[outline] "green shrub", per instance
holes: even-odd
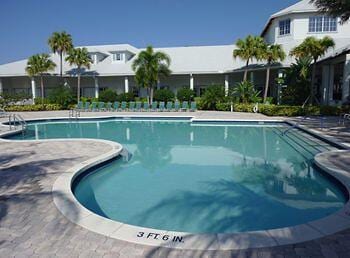
[[[4,107],[8,105],[11,105],[11,103],[15,103],[20,101],[24,101],[32,98],[33,97],[29,94],[23,93],[1,93],[0,96],[0,107]]]
[[[34,105],[11,105],[6,107],[5,110],[9,112],[13,112],[32,111],[49,111],[58,110],[62,110],[63,108],[61,105],[57,104],[48,104],[40,105],[36,104]]]
[[[100,100],[98,98],[92,97],[82,97],[80,98],[81,102],[85,103],[86,102],[90,102],[90,103],[94,102],[98,102]]]
[[[189,102],[194,100],[196,93],[195,95],[195,91],[187,87],[183,87],[177,91],[177,99],[182,102],[183,101],[187,101]]]
[[[76,103],[76,101],[72,93],[71,89],[63,85],[53,89],[48,98],[49,104],[58,104],[62,106],[62,107],[66,109],[70,105],[74,103]]]
[[[49,99],[48,98],[44,98],[36,97],[34,100],[34,104],[37,105],[41,105],[42,103],[45,104],[51,104]]]
[[[253,84],[249,81],[242,81],[244,82],[237,83],[233,89],[229,91],[229,94],[231,98],[235,99],[239,102],[247,104],[248,103],[255,103],[260,102],[263,100],[260,96],[259,98],[260,92],[256,90]]]
[[[106,90],[100,92],[99,95],[99,101],[106,102],[113,102],[117,101],[118,97],[118,96],[117,92],[112,89],[109,88],[105,89]]]
[[[216,110],[219,111],[230,111],[231,109],[231,103],[227,102],[220,102],[216,104]]]
[[[199,103],[199,109],[208,110],[216,110],[216,104],[219,103],[223,103],[228,102],[227,98],[225,96],[225,91],[224,86],[218,85],[215,85],[208,87],[202,97]]]
[[[233,110],[236,112],[253,112],[253,107],[254,109],[255,104],[245,104],[242,103],[238,104],[234,104],[233,106]]]
[[[134,93],[132,92],[128,92],[130,93],[123,93],[117,96],[117,97],[116,101],[123,102],[121,101],[131,102],[129,101],[134,101],[135,99]]]
[[[154,95],[154,100],[158,101],[162,101],[166,102],[169,101],[173,101],[175,96],[175,95],[171,90],[167,89],[161,89],[159,90],[155,90]]]

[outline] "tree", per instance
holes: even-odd
[[[343,23],[349,20],[350,16],[350,1],[348,0],[310,0],[310,2],[315,4],[318,9],[322,12],[328,13],[330,15],[334,17],[339,17],[341,18],[341,22]]]
[[[41,87],[41,94],[42,106],[44,103],[44,90],[43,75],[49,71],[53,70],[56,66],[56,65],[50,58],[48,54],[38,54],[32,56],[28,59],[27,64],[26,71],[29,76],[33,78],[33,77],[38,76],[40,77]]]
[[[266,101],[268,92],[270,75],[270,69],[272,64],[279,61],[283,61],[285,59],[286,55],[281,45],[277,44],[273,45],[266,45],[266,47],[264,51],[263,52],[263,59],[267,61],[266,80],[263,102],[265,103]]]
[[[238,98],[238,101],[242,103],[246,104],[254,102],[259,102],[259,99],[261,102],[261,98],[259,98],[259,96],[260,92],[257,91],[252,83],[248,81],[244,81],[239,83],[238,84],[237,82],[236,87],[233,88],[232,93],[229,94],[233,96],[232,97]]]
[[[248,69],[250,60],[256,59],[259,60],[263,57],[262,56],[263,50],[265,45],[264,40],[262,37],[249,35],[244,39],[238,39],[236,43],[237,48],[233,50],[233,57],[236,58],[238,57],[247,62],[245,68],[243,81],[247,80]]]
[[[92,62],[87,49],[85,48],[72,48],[68,53],[68,57],[67,55],[66,60],[71,66],[73,65],[77,66],[77,74],[78,78],[77,91],[77,102],[81,101],[80,100],[80,83],[82,71],[82,68],[86,68],[89,69]]]
[[[335,46],[333,39],[327,36],[323,37],[325,38],[319,39],[318,39],[314,37],[307,37],[300,45],[296,47],[291,50],[290,55],[298,58],[305,57],[311,57],[313,60],[312,71],[312,75],[310,91],[310,104],[312,104],[315,98],[314,93],[315,84],[316,66],[318,59],[322,56],[331,48]]]
[[[145,50],[140,52],[137,57],[132,64],[132,68],[135,73],[135,79],[137,84],[142,87],[147,89],[148,93],[148,101],[151,105],[153,101],[153,91],[159,80],[160,76],[168,76],[171,74],[171,70],[169,68],[171,61],[170,57],[166,54],[162,52],[155,52],[152,46],[148,46]]]
[[[48,43],[53,53],[57,53],[60,57],[60,75],[62,78],[62,70],[63,54],[68,53],[73,47],[72,39],[71,35],[67,33],[64,31],[60,32],[54,32],[48,40]]]

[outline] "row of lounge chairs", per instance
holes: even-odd
[[[132,102],[134,101],[128,102],[124,101],[122,102],[113,102],[115,103],[107,102],[109,103],[101,102],[79,102],[77,105],[76,110],[81,111],[196,111],[197,107],[196,102],[191,102],[190,104],[186,100],[181,103],[177,101],[173,102],[169,101],[170,102],[159,102],[155,101],[150,105],[146,102]]]

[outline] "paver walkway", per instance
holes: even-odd
[[[135,257],[282,257],[350,257],[350,229],[324,238],[299,244],[271,248],[237,251],[188,251],[137,245],[113,239],[93,233],[70,222],[57,210],[52,200],[51,187],[56,178],[74,164],[96,156],[108,148],[107,144],[88,141],[24,142],[0,141],[0,257]]]

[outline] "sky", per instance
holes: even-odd
[[[138,47],[144,47],[148,45],[159,47],[232,44],[238,39],[250,34],[260,34],[269,16],[277,11],[297,2],[297,0],[161,0],[50,0],[0,0],[0,64],[27,58],[31,55],[50,51],[47,44],[47,40],[52,32],[65,30],[72,35],[74,46],[127,43]]]

